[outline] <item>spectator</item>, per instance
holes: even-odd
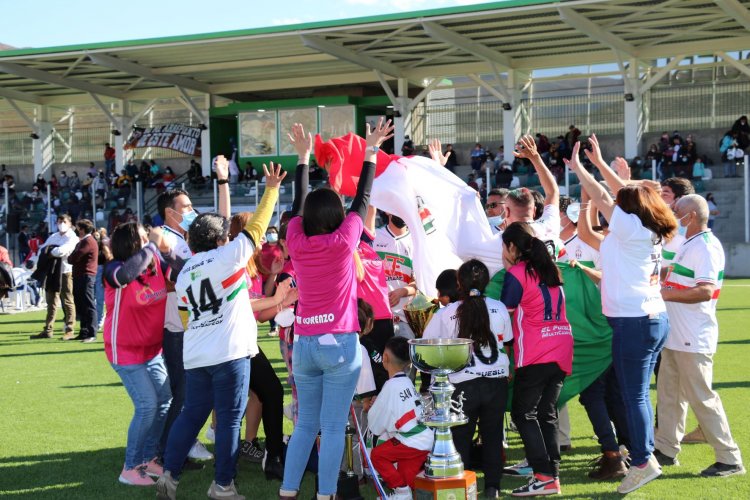
[[[731,178],[738,177],[737,172],[737,158],[735,158],[738,151],[742,154],[742,152],[739,148],[738,142],[739,132],[730,129],[722,138],[719,149],[721,156],[723,167],[724,178]]]
[[[131,182],[135,177],[138,173],[138,168],[135,164],[132,158],[129,158],[125,168],[127,175],[131,178]]]
[[[62,172],[61,170],[60,176],[58,179],[58,186],[60,190],[67,190],[69,186],[69,179],[66,173],[67,172],[63,170]]]
[[[68,258],[68,263],[72,265],[73,283],[73,291],[77,314],[80,322],[79,335],[68,340],[79,340],[85,343],[95,342],[96,338],[96,304],[94,283],[97,275],[97,265],[99,253],[98,245],[93,235],[95,227],[90,220],[83,219],[76,222],[76,229],[80,240]]]
[[[174,185],[174,181],[176,177],[171,166],[167,166],[164,173],[162,177],[162,182],[164,189],[171,189]]]
[[[571,150],[576,142],[578,142],[578,139],[582,132],[574,125],[570,125],[568,131],[565,136],[565,140],[570,150]]]
[[[745,150],[750,144],[750,124],[748,124],[748,120],[747,116],[743,115],[735,121],[732,127],[732,132],[737,132],[737,141],[740,149]]]
[[[105,143],[104,158],[105,165],[105,169],[107,173],[116,172],[116,150],[112,147],[111,147],[109,143]]]
[[[705,157],[700,155],[693,164],[692,171],[692,180],[702,180],[706,174]]]
[[[96,176],[97,172],[97,170],[96,166],[94,162],[89,162],[89,167],[87,171],[87,174],[90,174],[92,178]]]
[[[27,259],[30,253],[29,239],[29,233],[28,235],[29,228],[27,224],[23,224],[17,237],[18,245],[18,251],[20,263],[23,264]]]
[[[81,182],[77,171],[73,171],[71,176],[70,176],[68,181],[67,186],[71,191],[76,191],[80,189],[81,187]]]
[[[446,144],[446,150],[444,154],[446,158],[446,162],[444,166],[453,173],[455,169],[459,164],[456,151],[453,148],[452,144]]]
[[[470,155],[471,159],[471,167],[475,172],[479,171],[482,167],[484,163],[486,158],[486,154],[484,149],[481,144],[477,143],[472,150]]]
[[[244,174],[244,178],[246,181],[251,183],[257,180],[260,180],[258,175],[251,161],[247,161],[246,164]],[[312,177],[312,171],[311,173],[311,179]]]
[[[499,166],[495,173],[495,186],[499,188],[503,188],[508,189],[513,181],[513,174],[511,166],[508,162],[503,161]]]
[[[402,155],[405,156],[409,156],[414,154],[414,146],[413,142],[407,134],[404,138],[404,142],[402,148]]]
[[[95,281],[95,292],[97,319],[97,331],[103,328],[105,318],[104,313],[105,296],[104,291],[104,267],[108,262],[112,260],[112,255],[110,247],[110,241],[106,228],[101,227],[93,233],[98,245],[97,268],[97,273]]]
[[[708,229],[713,229],[715,222],[716,217],[721,214],[720,212],[714,198],[713,193],[706,193],[706,199],[708,206],[709,213],[708,224]]]

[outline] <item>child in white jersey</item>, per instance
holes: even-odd
[[[410,364],[408,341],[402,337],[392,337],[386,344],[383,356],[383,364],[390,376],[368,413],[369,430],[378,437],[378,444],[372,451],[371,457],[373,465],[388,487],[394,489],[394,494],[389,497],[401,500],[410,499],[415,477],[422,470],[429,451],[432,447],[434,438],[433,431],[418,422],[422,411],[420,399],[414,385],[406,374]]]

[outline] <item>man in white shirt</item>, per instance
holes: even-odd
[[[73,229],[71,217],[67,214],[61,214],[56,220],[58,231],[51,234],[39,250],[40,254],[44,252],[46,247],[54,247],[49,250],[49,257],[60,260],[61,272],[61,283],[59,291],[49,286],[45,286],[46,293],[47,313],[44,328],[40,334],[29,336],[32,339],[52,338],[57,308],[58,295],[63,308],[65,328],[64,335],[72,335],[74,331],[75,313],[73,294],[72,265],[67,262],[67,258],[73,251],[80,240]]]
[[[691,194],[683,197],[677,202],[675,212],[681,226],[687,229],[684,241],[677,251],[662,288],[662,296],[666,304],[670,322],[670,332],[663,350],[657,388],[657,394],[659,411],[654,454],[662,465],[679,465],[676,457],[680,450],[680,440],[684,435],[687,404],[692,408],[708,443],[714,448],[716,463],[701,472],[703,477],[722,477],[744,473],[740,451],[731,435],[728,422],[719,396],[712,388],[713,356],[716,351],[719,335],[716,314],[716,306],[723,279],[725,259],[722,245],[708,228],[708,205],[700,195]]]
[[[490,224],[493,234],[497,234],[502,232],[502,228],[506,219],[508,214],[507,201],[509,190],[504,188],[493,188],[488,194],[485,209],[488,221]]]
[[[164,448],[170,429],[183,407],[185,391],[185,371],[183,361],[183,347],[184,327],[178,309],[178,301],[174,288],[174,283],[168,281],[167,286],[168,291],[165,317],[163,347],[163,355],[168,374],[173,397],[164,427],[160,449]],[[164,239],[174,251],[176,256],[183,260],[189,259],[193,255],[185,239],[188,228],[197,215],[193,208],[187,192],[181,189],[171,189],[160,194],[157,203],[158,212],[164,223],[162,227]],[[199,460],[208,460],[214,457],[197,439],[188,457]]]
[[[695,190],[690,180],[682,178],[672,177],[661,182],[661,196],[665,203],[674,211],[677,203],[683,196],[695,194]],[[662,268],[667,270],[675,256],[676,252],[685,240],[685,236],[681,234],[677,234],[668,242],[663,245],[662,250]]]
[[[403,308],[416,293],[416,288],[412,262],[413,248],[411,236],[408,228],[402,218],[388,213],[388,224],[376,230],[374,245],[375,250],[384,262],[384,268],[389,294],[389,301],[394,317],[394,327],[396,335],[408,338],[414,338],[414,334],[407,323]]]

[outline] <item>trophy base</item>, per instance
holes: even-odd
[[[476,476],[473,471],[464,471],[460,477],[435,479],[426,477],[422,473],[415,478],[415,500],[477,500],[477,489]]]

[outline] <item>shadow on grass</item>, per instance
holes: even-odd
[[[102,345],[100,348],[96,349],[89,348],[80,350],[58,351],[36,352],[21,353],[5,354],[0,354],[0,358],[18,357],[35,356],[57,355],[74,354],[88,353],[101,352],[105,351]]]
[[[734,345],[750,345],[750,339],[738,339],[736,340],[731,340],[719,341],[719,344]]]
[[[33,320],[27,320],[7,321],[3,321],[3,325],[25,324],[37,324],[43,326],[44,326],[44,320],[35,319]]]
[[[68,386],[60,386],[60,388],[65,389],[75,389],[84,388],[107,387],[118,387],[124,385],[120,382],[111,382],[113,383],[99,384],[74,385]]]
[[[733,381],[729,382],[715,382],[711,385],[713,389],[731,389],[746,388],[750,388],[750,381]]]

